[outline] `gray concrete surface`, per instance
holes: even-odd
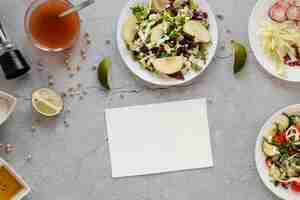
[[[254,147],[257,134],[264,122],[273,112],[286,105],[299,103],[299,85],[287,83],[273,78],[260,68],[249,47],[247,33],[248,18],[256,0],[229,0],[225,1],[215,0],[209,1],[216,14],[223,14],[224,20],[218,20],[221,41],[232,37],[248,45],[249,57],[245,70],[237,76],[232,75],[232,58],[221,58],[225,55],[218,49],[218,55],[204,74],[191,85],[167,89],[150,89],[135,79],[127,70],[120,57],[116,48],[115,37],[116,20],[126,0],[97,1],[94,7],[82,12],[83,30],[89,32],[93,42],[88,51],[88,59],[82,65],[82,69],[72,78],[63,66],[63,59],[58,55],[47,55],[32,48],[25,36],[23,25],[23,18],[28,0],[0,0],[0,15],[4,20],[11,34],[32,65],[33,69],[29,76],[19,80],[6,81],[0,72],[0,89],[8,92],[18,97],[18,104],[15,113],[0,129],[0,143],[10,143],[16,145],[16,150],[9,154],[1,152],[0,156],[13,165],[32,187],[33,193],[26,199],[39,200],[196,200],[202,199],[241,200],[267,200],[276,199],[261,182],[256,172],[254,160]],[[104,114],[105,108],[188,99],[206,97],[210,100],[208,110],[215,164],[215,168],[129,178],[115,179],[111,178]],[[66,107],[72,111],[60,116],[55,120],[43,120],[34,133],[31,129],[31,123],[38,118],[32,111],[30,101],[31,91],[35,88],[48,86],[48,74],[54,75],[54,87],[60,92],[80,82],[87,93],[81,101],[78,96],[66,99]],[[112,80],[114,89],[110,92],[104,92],[99,85],[92,67],[97,57],[108,56],[113,59]],[[37,62],[42,62],[47,70],[39,71]],[[64,126],[64,117],[70,126]],[[225,30],[232,30],[229,35]],[[26,159],[30,154],[32,159]]]

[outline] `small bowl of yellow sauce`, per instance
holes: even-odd
[[[14,171],[10,165],[0,158],[0,199],[3,200],[20,200],[24,197],[30,192],[30,188],[29,187],[21,177]]]

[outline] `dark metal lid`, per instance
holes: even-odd
[[[5,75],[6,79],[14,79],[27,73],[30,69],[30,67],[23,56],[19,50],[15,49],[11,50],[4,53],[0,56],[0,64],[2,68]]]

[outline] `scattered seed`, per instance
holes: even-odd
[[[39,72],[43,71],[45,69],[42,67],[38,66],[37,69]]]
[[[85,55],[86,53],[87,52],[83,49],[81,49],[80,52],[81,55]]]
[[[62,97],[63,98],[64,98],[68,95],[64,92],[63,91],[61,95]]]
[[[97,66],[93,66],[92,69],[94,71],[98,70],[97,69]]]
[[[80,96],[79,99],[82,100],[85,98],[82,96]]]
[[[71,113],[71,111],[72,110],[68,109],[66,111],[67,114]]]
[[[111,41],[110,40],[106,40],[105,42],[107,45],[111,44]]]
[[[65,65],[69,65],[70,61],[69,59],[65,59],[64,61]]]
[[[48,79],[53,79],[53,75],[48,75]]]
[[[89,93],[87,91],[83,91],[83,95],[87,95]]]
[[[74,73],[70,73],[69,76],[71,78],[73,78],[75,74]]]
[[[90,34],[86,32],[85,31],[84,38],[89,38],[90,36]]]
[[[48,84],[49,86],[53,86],[54,84],[54,83],[51,79]]]
[[[232,33],[231,32],[231,30],[227,29],[226,32],[228,34]]]
[[[32,155],[30,154],[28,154],[25,158],[26,161],[28,161],[32,160]]]
[[[123,99],[124,99],[124,95],[122,94],[120,94],[120,98]]]
[[[213,104],[214,101],[213,98],[207,98],[207,102],[210,104]]]
[[[69,127],[69,124],[65,119],[64,123],[65,127]]]
[[[220,20],[224,20],[224,16],[221,14],[217,14],[216,17]]]
[[[88,38],[86,42],[88,46],[89,45],[91,44],[91,40],[89,39]]]
[[[41,61],[39,61],[41,60],[37,61],[37,65],[40,67],[43,67],[43,65]]]

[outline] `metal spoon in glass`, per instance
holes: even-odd
[[[58,15],[59,18],[64,17],[74,12],[76,12],[85,8],[89,6],[95,2],[95,0],[87,0],[83,2],[76,5],[75,5],[69,9]]]

